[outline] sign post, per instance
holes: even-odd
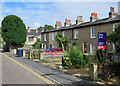
[[[106,69],[107,64],[106,63],[106,52],[107,54],[106,49],[106,32],[98,32],[98,44],[97,48],[100,49],[105,49],[105,64],[104,68],[105,70],[105,74],[107,72]]]

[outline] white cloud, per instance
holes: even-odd
[[[83,20],[85,21],[89,21],[89,19],[91,12],[97,12],[99,18],[108,17],[109,9],[110,5],[111,6],[117,7],[116,4],[112,3],[82,3],[84,2],[80,3],[81,2],[77,3],[75,2],[71,3],[63,2],[65,3],[60,2],[62,3],[53,2],[55,3],[49,3],[51,4],[47,3],[48,4],[37,2],[39,3],[29,3],[25,2],[24,5],[25,3],[25,8],[19,7],[15,7],[15,9],[11,8],[7,6],[3,6],[3,13],[5,17],[8,14],[13,14],[19,16],[23,20],[26,25],[27,26],[34,27],[34,28],[38,26],[38,24],[35,23],[39,23],[39,25],[43,26],[46,24],[49,24],[54,26],[54,25],[56,21],[61,21],[63,25],[66,18],[71,20],[73,24],[74,23],[75,23],[77,16],[83,16]],[[117,9],[116,7],[115,9]]]
[[[35,22],[34,25],[34,27],[38,28],[39,26],[40,28],[40,23],[39,22]]]

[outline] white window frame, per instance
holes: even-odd
[[[65,31],[63,31],[62,34],[63,37],[65,37]]]
[[[55,33],[52,33],[52,40],[56,39],[55,38]]]
[[[120,24],[116,23],[114,24],[113,25],[113,31],[115,31],[115,27],[119,25]]]
[[[94,52],[94,45],[90,44],[90,53],[93,54]]]
[[[44,49],[46,49],[46,44],[44,44]]]
[[[46,39],[46,34],[44,34],[44,41],[48,41]]]
[[[42,42],[42,48],[41,46],[42,50],[44,48],[44,44]]]
[[[55,48],[55,44],[52,44],[52,48]]]
[[[95,38],[96,34],[95,36],[95,27],[93,27],[89,28],[92,30],[90,32],[91,38]],[[93,31],[94,28],[94,33]]]
[[[78,29],[74,29],[74,39],[78,39]]]
[[[113,52],[115,49],[115,44],[113,42]]]

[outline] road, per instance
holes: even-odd
[[[48,81],[46,80],[48,79],[44,80],[46,78],[41,77],[41,78],[36,76],[39,76],[37,75],[36,75],[32,72],[25,68],[23,67],[25,66],[22,66],[14,61],[10,58],[0,53],[0,59],[1,57],[2,55],[2,59],[1,58],[0,60],[2,60],[2,80],[2,84],[49,84],[46,82],[50,82]]]

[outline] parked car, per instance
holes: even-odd
[[[48,48],[44,50],[43,53],[63,53],[64,51],[60,48]]]
[[[118,53],[114,55],[111,57],[112,61],[116,61],[119,62],[120,60],[120,52],[118,52]]]

